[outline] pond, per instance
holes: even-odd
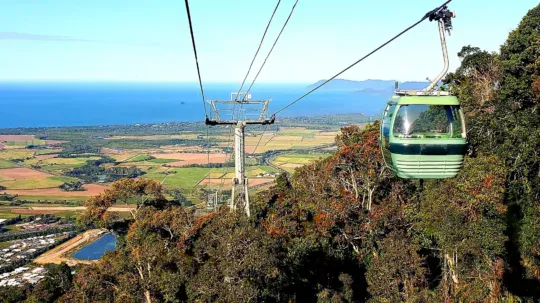
[[[97,240],[83,247],[74,253],[73,257],[80,260],[97,260],[101,258],[105,252],[113,250],[116,248],[116,237],[110,233],[105,235]]]

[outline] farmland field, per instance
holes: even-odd
[[[17,167],[17,165],[10,161],[2,159],[0,159],[0,169],[12,168]]]
[[[23,142],[30,141],[35,139],[35,136],[33,135],[0,135],[0,142]]]
[[[11,160],[23,160],[32,158],[35,152],[31,150],[25,149],[6,149],[0,151],[0,159]]]
[[[84,191],[73,191],[69,192],[63,191],[57,187],[53,188],[45,188],[41,189],[33,188],[35,189],[17,190],[5,190],[9,194],[18,195],[22,197],[31,196],[42,198],[42,200],[46,200],[46,198],[57,197],[62,197],[62,199],[67,199],[64,197],[84,197],[93,196],[102,193],[107,187],[102,185],[94,184],[88,184],[84,186],[87,189]]]
[[[0,185],[5,187],[5,201],[0,201],[4,207],[13,201],[21,203],[23,210],[13,209],[0,211],[0,218],[13,216],[17,213],[28,213],[27,207],[35,203],[74,204],[79,205],[90,197],[104,192],[112,181],[127,176],[151,179],[163,184],[165,190],[178,190],[195,202],[203,202],[203,189],[230,189],[234,176],[232,143],[231,127],[214,127],[208,139],[204,126],[200,124],[173,124],[59,128],[43,128],[31,134],[31,129],[0,130]],[[292,173],[294,169],[321,157],[325,157],[335,148],[334,141],[342,124],[336,117],[314,118],[315,123],[309,123],[310,118],[290,119],[276,124],[263,133],[263,128],[252,126],[246,128],[245,144],[246,148],[245,175],[249,180],[248,185],[255,191],[269,187],[282,169]],[[59,185],[69,186],[83,182],[85,191],[63,191]],[[364,119],[361,115],[356,121]]]
[[[157,159],[177,160],[173,162],[168,163],[169,166],[186,166],[194,164],[199,164],[199,165],[208,163],[208,159],[210,163],[224,163],[226,158],[226,154],[212,154],[208,155],[207,153],[157,153],[151,155]]]
[[[295,168],[300,167],[318,159],[323,158],[328,156],[328,154],[315,153],[313,154],[282,154],[278,156],[271,160],[272,164],[273,164],[289,172],[290,173],[294,173]]]

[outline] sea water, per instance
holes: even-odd
[[[0,87],[0,106],[2,113],[0,120],[0,128],[27,127],[115,125],[141,123],[192,122],[204,120],[204,111],[198,83],[120,83],[42,82],[1,82]],[[330,115],[335,114],[360,113],[371,115],[379,114],[388,96],[369,95],[348,91],[326,91],[322,90],[314,93],[281,113],[280,117]],[[309,91],[304,84],[256,84],[252,92],[253,99],[272,99],[269,109],[270,114]],[[229,100],[231,92],[238,90],[238,84],[204,84],[205,99],[222,99]]]

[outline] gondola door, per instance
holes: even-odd
[[[393,164],[392,161],[391,153],[389,149],[390,143],[391,127],[394,114],[396,108],[396,104],[388,104],[383,114],[381,128],[381,136],[380,140],[381,150],[383,154],[384,160],[388,168],[392,169]]]

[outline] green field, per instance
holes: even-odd
[[[321,158],[327,157],[329,155],[327,154],[319,153],[316,153],[312,154],[283,154],[276,157],[275,161],[278,162],[296,163],[299,164],[307,164],[312,161]]]
[[[33,165],[38,165],[43,170],[50,173],[57,173],[62,171],[84,166],[89,160],[97,160],[101,158],[99,157],[93,156],[91,157],[64,158],[54,158],[42,160],[35,159],[35,158],[24,161],[23,165],[27,167],[31,167]]]
[[[147,161],[152,159],[153,158],[148,155],[144,154],[142,154],[137,156],[133,158],[132,158],[125,162],[136,162]]]
[[[17,167],[17,165],[10,161],[2,159],[0,159],[0,169],[12,168]]]
[[[0,207],[0,219],[7,219],[14,218],[19,216],[19,214],[16,214],[12,212],[10,208],[4,208]],[[25,217],[25,215],[20,215],[23,217]]]
[[[13,190],[32,189],[38,189],[56,187],[64,183],[65,182],[58,181],[51,178],[46,178],[42,179],[27,179],[11,181],[4,181],[0,183],[1,185]]]
[[[157,158],[153,158],[155,159],[151,159],[146,162],[148,162],[160,164],[165,163],[176,162],[180,160],[174,159],[167,159]]]
[[[175,172],[168,175],[163,184],[170,188],[190,188],[195,187],[213,168],[201,168],[195,167],[193,168],[176,168],[169,170]],[[150,179],[160,182],[162,182],[166,175],[161,173],[148,173],[143,177]]]
[[[0,207],[0,219],[7,219],[14,218],[19,216],[19,214],[12,212],[17,209],[21,210],[22,209],[27,209],[27,207],[6,207],[2,206],[4,207]],[[79,211],[71,211],[67,210],[65,211],[56,211],[52,212],[56,216],[65,218],[78,216],[81,212]],[[29,215],[21,214],[21,217],[26,217]],[[48,205],[51,206],[64,206],[62,205]],[[36,214],[43,213],[41,212],[36,212]]]
[[[44,140],[34,139],[36,140],[18,141],[8,141],[5,143],[4,144],[11,147],[16,147],[23,148],[31,145],[38,146],[45,145],[45,141]]]
[[[59,153],[59,150],[39,150],[34,154],[38,155],[42,155],[57,154]]]
[[[0,184],[10,189],[16,190],[29,189],[37,189],[57,187],[61,185],[66,182],[76,181],[78,179],[74,178],[65,176],[53,176],[51,177],[35,179],[26,179],[10,181],[4,181],[0,182]]]
[[[272,164],[273,164],[289,172],[289,173],[293,173],[296,168],[310,163],[311,162],[320,158],[324,158],[328,156],[328,154],[316,153],[312,154],[282,154],[278,156],[271,160]]]
[[[24,160],[30,158],[32,158],[34,154],[34,151],[23,149],[9,149],[7,150],[1,150],[0,153],[0,159],[13,160]]]
[[[30,165],[51,166],[56,166],[75,167],[79,167],[85,165],[87,161],[92,160],[97,160],[101,158],[93,156],[94,157],[88,157],[66,158],[54,158],[42,160],[35,159],[30,159],[23,162],[24,165]]]

